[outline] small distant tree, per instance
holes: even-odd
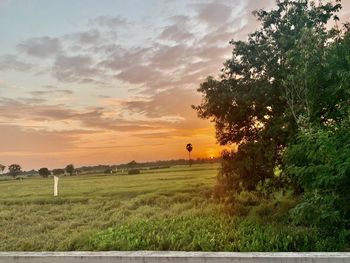
[[[190,143],[186,145],[186,148],[189,153],[189,165],[191,168],[192,163],[191,156],[191,152],[193,149],[192,143],[191,145]]]
[[[70,164],[66,166],[65,171],[71,176],[72,176],[75,170],[74,165],[72,164]]]
[[[8,166],[9,174],[14,177],[18,176],[21,172],[21,168],[22,169],[20,165],[18,164],[12,164]]]
[[[53,169],[52,171],[53,175],[57,175],[55,176],[60,175],[65,173],[65,170],[63,169]]]
[[[130,168],[134,168],[138,163],[134,160],[130,162],[126,165]]]
[[[40,176],[43,176],[41,177],[47,178],[50,174],[50,172],[48,168],[40,168],[42,169],[38,169],[40,170],[38,171]]]
[[[5,165],[0,164],[0,168],[1,174],[3,173],[6,167]]]

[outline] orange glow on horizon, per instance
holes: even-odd
[[[108,165],[124,163],[134,160],[138,162],[177,159],[188,159],[188,153],[185,147],[188,142],[192,143],[193,147],[191,157],[195,159],[200,158],[218,157],[223,148],[215,142],[215,130],[209,122],[206,128],[178,131],[169,131],[164,133],[164,137],[156,132],[145,134],[138,132],[130,133],[110,131],[88,132],[79,132],[76,134],[70,134],[70,132],[52,132],[48,133],[13,129],[8,131],[4,136],[5,142],[3,146],[3,150],[0,154],[0,159],[2,164],[7,165],[14,163],[19,163],[25,170],[38,169],[42,167],[55,168],[60,168],[65,167],[68,163],[73,163],[76,167],[101,164]],[[18,147],[23,148],[20,150],[12,147],[14,145],[6,142],[11,142],[16,138],[19,143]],[[11,147],[14,149],[11,150],[4,150]]]

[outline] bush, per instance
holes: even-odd
[[[133,175],[140,174],[140,170],[138,169],[130,169],[132,170],[128,170],[128,174],[131,175]]]
[[[315,227],[332,232],[336,229],[345,227],[350,218],[350,210],[349,206],[350,200],[349,190],[350,186],[350,138],[349,133],[350,127],[350,123],[345,123],[335,129],[322,129],[300,134],[297,144],[291,146],[286,153],[287,171],[288,175],[301,186],[304,192],[300,203],[293,209],[292,214],[293,218],[296,223]]]
[[[59,176],[57,175],[65,174],[65,170],[63,169],[53,169],[52,171],[53,175]]]
[[[150,167],[149,170],[165,169],[172,168],[170,166],[153,166],[155,167]]]

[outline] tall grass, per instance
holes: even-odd
[[[0,250],[23,250],[27,251],[40,250],[71,250],[76,240],[83,240],[80,247],[83,247],[84,240],[88,241],[87,236],[110,227],[127,223],[148,219],[173,217],[179,215],[213,214],[216,209],[215,202],[210,197],[218,165],[196,165],[191,168],[183,166],[163,170],[145,171],[139,175],[124,175],[120,176],[110,175],[60,177],[59,188],[60,197],[53,197],[53,179],[33,178],[22,180],[0,181]]]
[[[329,251],[341,249],[344,244],[334,243],[334,239],[323,240],[320,235],[316,230],[295,227],[272,223],[266,224],[245,218],[228,218],[209,216],[188,216],[186,217],[181,217],[145,220],[118,226],[100,232],[91,237],[84,248],[91,250],[167,250],[183,251],[241,251],[243,252],[252,251]]]
[[[296,204],[293,200],[280,196],[275,201],[263,200],[251,194],[243,193],[236,199],[236,203],[230,205],[219,203],[212,197],[218,165],[195,165],[190,168],[183,166],[159,170],[142,171],[140,175],[125,175],[119,176],[98,174],[87,176],[61,177],[59,185],[60,197],[52,197],[53,185],[52,179],[33,178],[22,180],[0,181],[0,250],[4,251],[113,250],[185,250],[218,251],[325,251],[344,250],[346,240],[337,238],[324,239],[317,230],[288,225],[288,209]]]

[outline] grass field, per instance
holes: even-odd
[[[22,180],[0,181],[0,250],[58,250],[85,249],[86,243],[77,248],[77,242],[82,243],[92,233],[114,226],[146,219],[159,218],[168,218],[181,215],[206,215],[215,213],[215,207],[210,197],[218,167],[218,164],[195,165],[190,168],[185,166],[166,169],[144,171],[139,175],[104,175],[61,177],[59,184],[59,197],[53,197],[53,179],[34,178]]]
[[[253,208],[248,216],[232,215],[232,211],[227,212],[227,207],[213,199],[213,188],[219,164],[206,164],[189,167],[183,166],[157,170],[145,170],[139,175],[106,175],[102,174],[60,177],[59,186],[60,197],[53,197],[53,178],[31,178],[19,180],[0,181],[0,251],[7,251],[124,250],[172,250],[205,251],[323,251],[343,250],[344,245],[332,239],[325,239],[312,229],[290,225],[284,218],[291,202],[275,201],[271,203],[264,203]],[[241,212],[254,203],[252,197],[243,193],[238,199]]]

